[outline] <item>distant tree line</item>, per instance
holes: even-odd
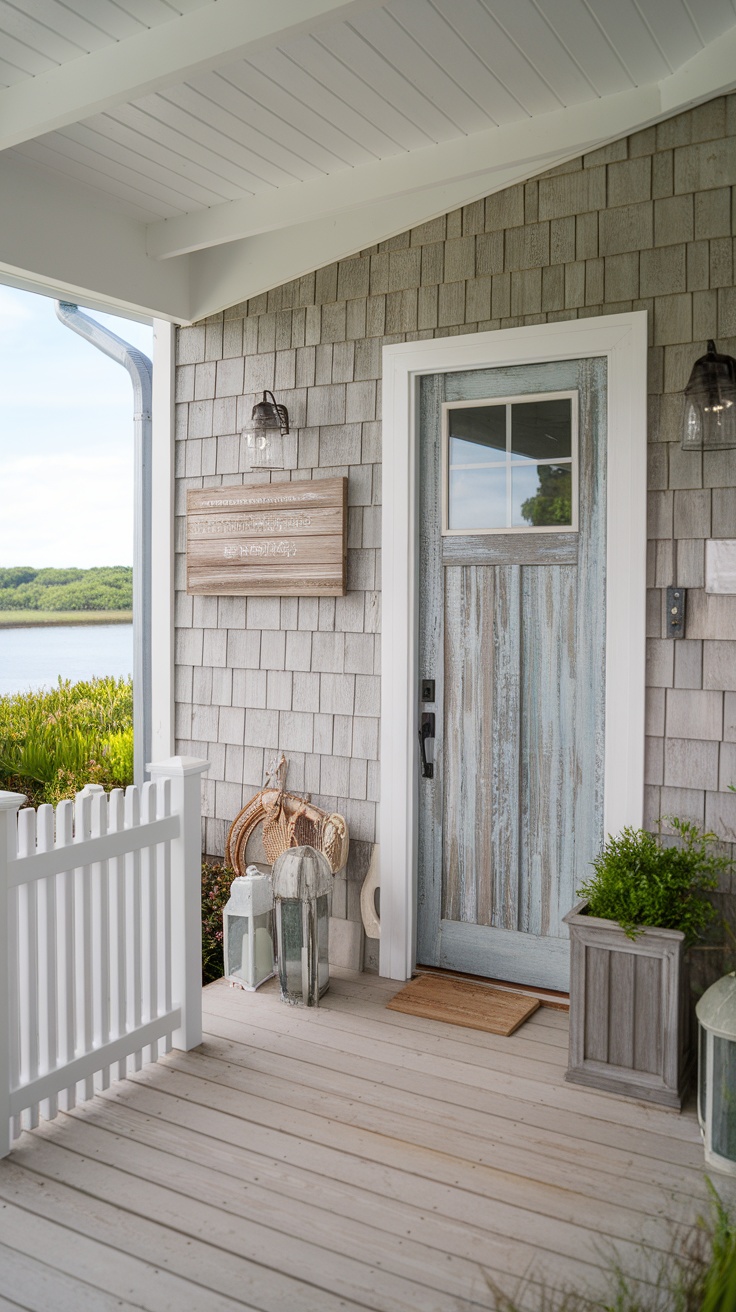
[[[132,568],[126,566],[57,569],[49,568],[19,567],[0,568],[0,610],[45,611],[123,611],[132,609]]]

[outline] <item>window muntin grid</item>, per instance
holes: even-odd
[[[443,441],[443,534],[566,532],[577,531],[578,509],[578,391],[565,391],[444,403],[442,407]]]

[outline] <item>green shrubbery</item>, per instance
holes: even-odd
[[[74,684],[60,680],[53,690],[0,697],[0,789],[24,793],[33,807],[71,797],[88,783],[101,783],[106,790],[131,784],[133,776],[132,681],[107,677]],[[222,918],[235,871],[223,865],[202,864],[203,984],[223,976]]]
[[[534,1288],[529,1280],[522,1281],[517,1296],[506,1296],[497,1289],[492,1279],[488,1282],[493,1295],[493,1312],[523,1312],[551,1312],[733,1312],[736,1308],[736,1223],[710,1181],[705,1178],[711,1200],[710,1216],[702,1219],[689,1234],[677,1234],[671,1252],[662,1256],[652,1269],[652,1253],[641,1248],[642,1268],[647,1274],[646,1283],[628,1275],[615,1255],[606,1264],[611,1292],[598,1298],[573,1289]]]
[[[694,944],[715,918],[716,912],[708,896],[718,888],[721,874],[732,866],[732,860],[715,852],[716,834],[703,832],[693,823],[672,818],[668,820],[674,831],[679,844],[666,847],[660,836],[629,828],[609,839],[600,855],[592,862],[596,874],[578,890],[578,895],[588,899],[588,915],[618,921],[630,938],[635,938],[646,926],[683,931],[688,946]]]
[[[43,611],[124,611],[132,609],[132,568],[121,566],[83,569],[35,569],[28,567],[0,568],[0,610]]]
[[[229,898],[231,885],[235,877],[235,872],[227,866],[203,862],[201,887],[202,891],[202,971],[203,985],[223,977],[224,972],[223,943],[223,910]]]
[[[0,698],[0,787],[26,794],[30,804],[55,803],[72,796],[87,783],[100,783],[107,789],[127,786],[133,778],[132,680],[103,677],[73,684],[59,679],[58,686],[48,691],[13,694]]]

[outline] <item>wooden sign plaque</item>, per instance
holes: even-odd
[[[218,595],[335,596],[345,595],[347,540],[347,477],[321,480],[190,489],[187,495],[187,592]]]

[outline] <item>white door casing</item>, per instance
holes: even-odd
[[[643,812],[645,643],[647,315],[644,311],[386,346],[383,351],[383,423],[381,772],[379,836],[381,847],[380,975],[401,980],[409,978],[415,965],[418,795],[418,676],[417,514],[418,492],[416,380],[423,374],[602,356],[608,361],[607,541],[604,831],[609,834],[628,824],[640,826]]]

